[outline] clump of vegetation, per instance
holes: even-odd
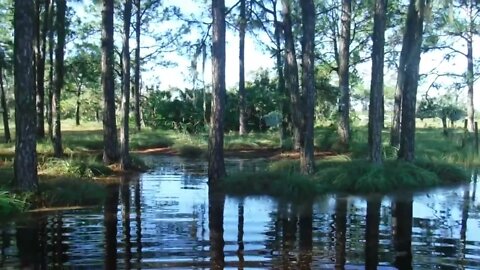
[[[19,212],[23,209],[25,208],[26,203],[23,201],[18,199],[13,195],[6,191],[0,191],[0,217],[4,217],[7,216],[12,215]]]
[[[62,178],[46,179],[41,179],[39,189],[40,193],[37,195],[33,195],[32,199],[37,207],[68,206],[91,205],[98,205],[102,203],[106,196],[106,190],[105,186],[92,180],[77,178],[70,178],[60,177]]]
[[[298,198],[332,192],[341,192],[359,194],[382,193],[388,193],[400,190],[412,190],[423,189],[441,185],[446,185],[465,182],[468,178],[465,172],[457,167],[446,163],[439,164],[426,161],[420,161],[413,163],[398,161],[386,161],[383,166],[375,166],[365,160],[349,160],[343,156],[344,158],[327,159],[316,163],[317,169],[316,174],[309,176],[300,175],[298,161],[285,161],[275,162],[263,171],[250,173],[246,172],[233,173],[225,179],[224,188],[228,193],[244,195],[249,194],[259,195],[260,194],[291,198]]]
[[[39,164],[39,171],[41,174],[55,176],[61,176],[85,178],[89,178],[93,177],[111,175],[113,171],[108,167],[102,164],[102,163],[91,158],[82,158],[84,159],[77,158],[65,159],[51,158],[47,158],[43,162]]]

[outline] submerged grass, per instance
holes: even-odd
[[[237,195],[269,195],[294,199],[299,199],[316,195],[333,192],[361,194],[380,193],[389,193],[401,190],[413,190],[424,189],[444,185],[466,182],[468,178],[464,170],[450,164],[433,163],[428,161],[420,161],[413,163],[398,161],[386,161],[383,166],[375,166],[364,160],[332,159],[317,162],[317,172],[309,177],[299,174],[299,161],[285,161],[275,162],[263,171],[250,173],[246,172],[233,173],[226,178],[223,186],[226,192]]]

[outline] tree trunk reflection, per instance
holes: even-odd
[[[347,200],[343,198],[337,198],[336,200],[335,215],[334,219],[335,225],[335,269],[344,269],[346,261],[346,233],[347,211]]]
[[[225,265],[224,256],[224,245],[225,245],[223,236],[224,230],[223,225],[225,197],[225,194],[217,193],[211,190],[209,192],[209,228],[210,234],[209,238],[210,242],[210,255],[211,269],[223,269]]]
[[[370,199],[367,203],[366,229],[365,236],[366,241],[365,250],[365,269],[377,269],[378,261],[379,235],[380,213],[381,203],[381,199]]]
[[[118,185],[112,185],[108,187],[108,193],[107,197],[105,201],[104,212],[105,240],[105,269],[116,269],[117,267],[116,258],[117,260],[117,223],[118,219],[117,215],[118,207],[119,189]]]
[[[392,218],[393,232],[395,253],[395,261],[394,265],[400,269],[412,269],[412,230],[413,216],[412,218],[413,210],[413,201],[411,195],[409,195],[408,198],[403,198],[394,202],[392,212],[393,216]]]

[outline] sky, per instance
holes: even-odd
[[[165,67],[154,62],[146,63],[143,68],[142,79],[146,86],[159,85],[161,90],[167,90],[173,88],[192,88],[192,82],[191,63],[192,55],[183,55],[179,53],[173,52],[164,55],[164,59],[175,62],[176,66]],[[245,44],[245,71],[247,80],[253,80],[256,72],[260,69],[273,69],[274,63],[272,56],[261,47],[256,40],[263,39],[260,33],[254,38],[251,33],[247,33]],[[439,51],[422,54],[420,69],[420,73],[429,73],[433,68],[437,68],[440,72],[452,72],[461,73],[465,71],[467,65],[465,57],[455,57],[448,62],[442,61],[444,55]],[[227,89],[235,88],[238,83],[239,71],[239,65],[238,52],[239,42],[237,33],[232,29],[227,28],[226,41],[226,81]],[[172,0],[165,0],[165,5],[174,4],[181,7],[182,11],[188,14],[198,14],[204,12],[209,15],[201,1],[189,0],[178,1]],[[368,89],[370,85],[371,69],[371,61],[358,65],[359,72],[363,80],[363,87]],[[447,92],[452,80],[448,78],[441,78],[436,82],[441,86],[439,90],[432,89],[428,92],[430,96],[442,95]],[[385,86],[395,86],[396,70],[385,69]],[[427,90],[434,78],[430,75],[419,87],[419,99]],[[211,63],[209,57],[206,63],[204,78],[207,84],[211,84]],[[81,5],[77,4],[75,8],[80,15],[91,19],[91,15],[84,12]],[[142,46],[151,46],[156,44],[153,39],[144,37],[142,41]],[[465,102],[466,89],[462,89],[459,102]],[[480,95],[475,92],[475,107],[480,106]],[[233,5],[236,1],[226,0],[226,7]],[[191,32],[189,39],[196,39],[195,31]],[[201,71],[201,60],[198,60],[198,71]],[[132,49],[136,45],[133,39],[130,45]],[[209,22],[212,18],[206,17],[204,21]],[[148,50],[143,50],[143,53],[148,53]],[[478,37],[474,42],[479,43]],[[476,82],[475,89],[479,88]],[[159,31],[163,26],[158,26]],[[465,45],[464,47],[460,49],[465,50]]]

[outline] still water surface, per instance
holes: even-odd
[[[0,269],[52,269],[56,268],[83,269],[310,269],[464,269],[480,269],[480,206],[475,183],[466,186],[410,195],[406,194],[381,198],[367,198],[330,195],[299,204],[283,202],[267,197],[234,198],[222,195],[209,195],[206,183],[206,162],[175,157],[148,156],[144,157],[155,169],[134,179],[125,179],[125,185],[110,187],[110,194],[104,206],[98,208],[33,214],[20,220],[0,224]],[[253,170],[266,164],[262,161],[229,160],[227,164],[230,170],[240,169]]]

